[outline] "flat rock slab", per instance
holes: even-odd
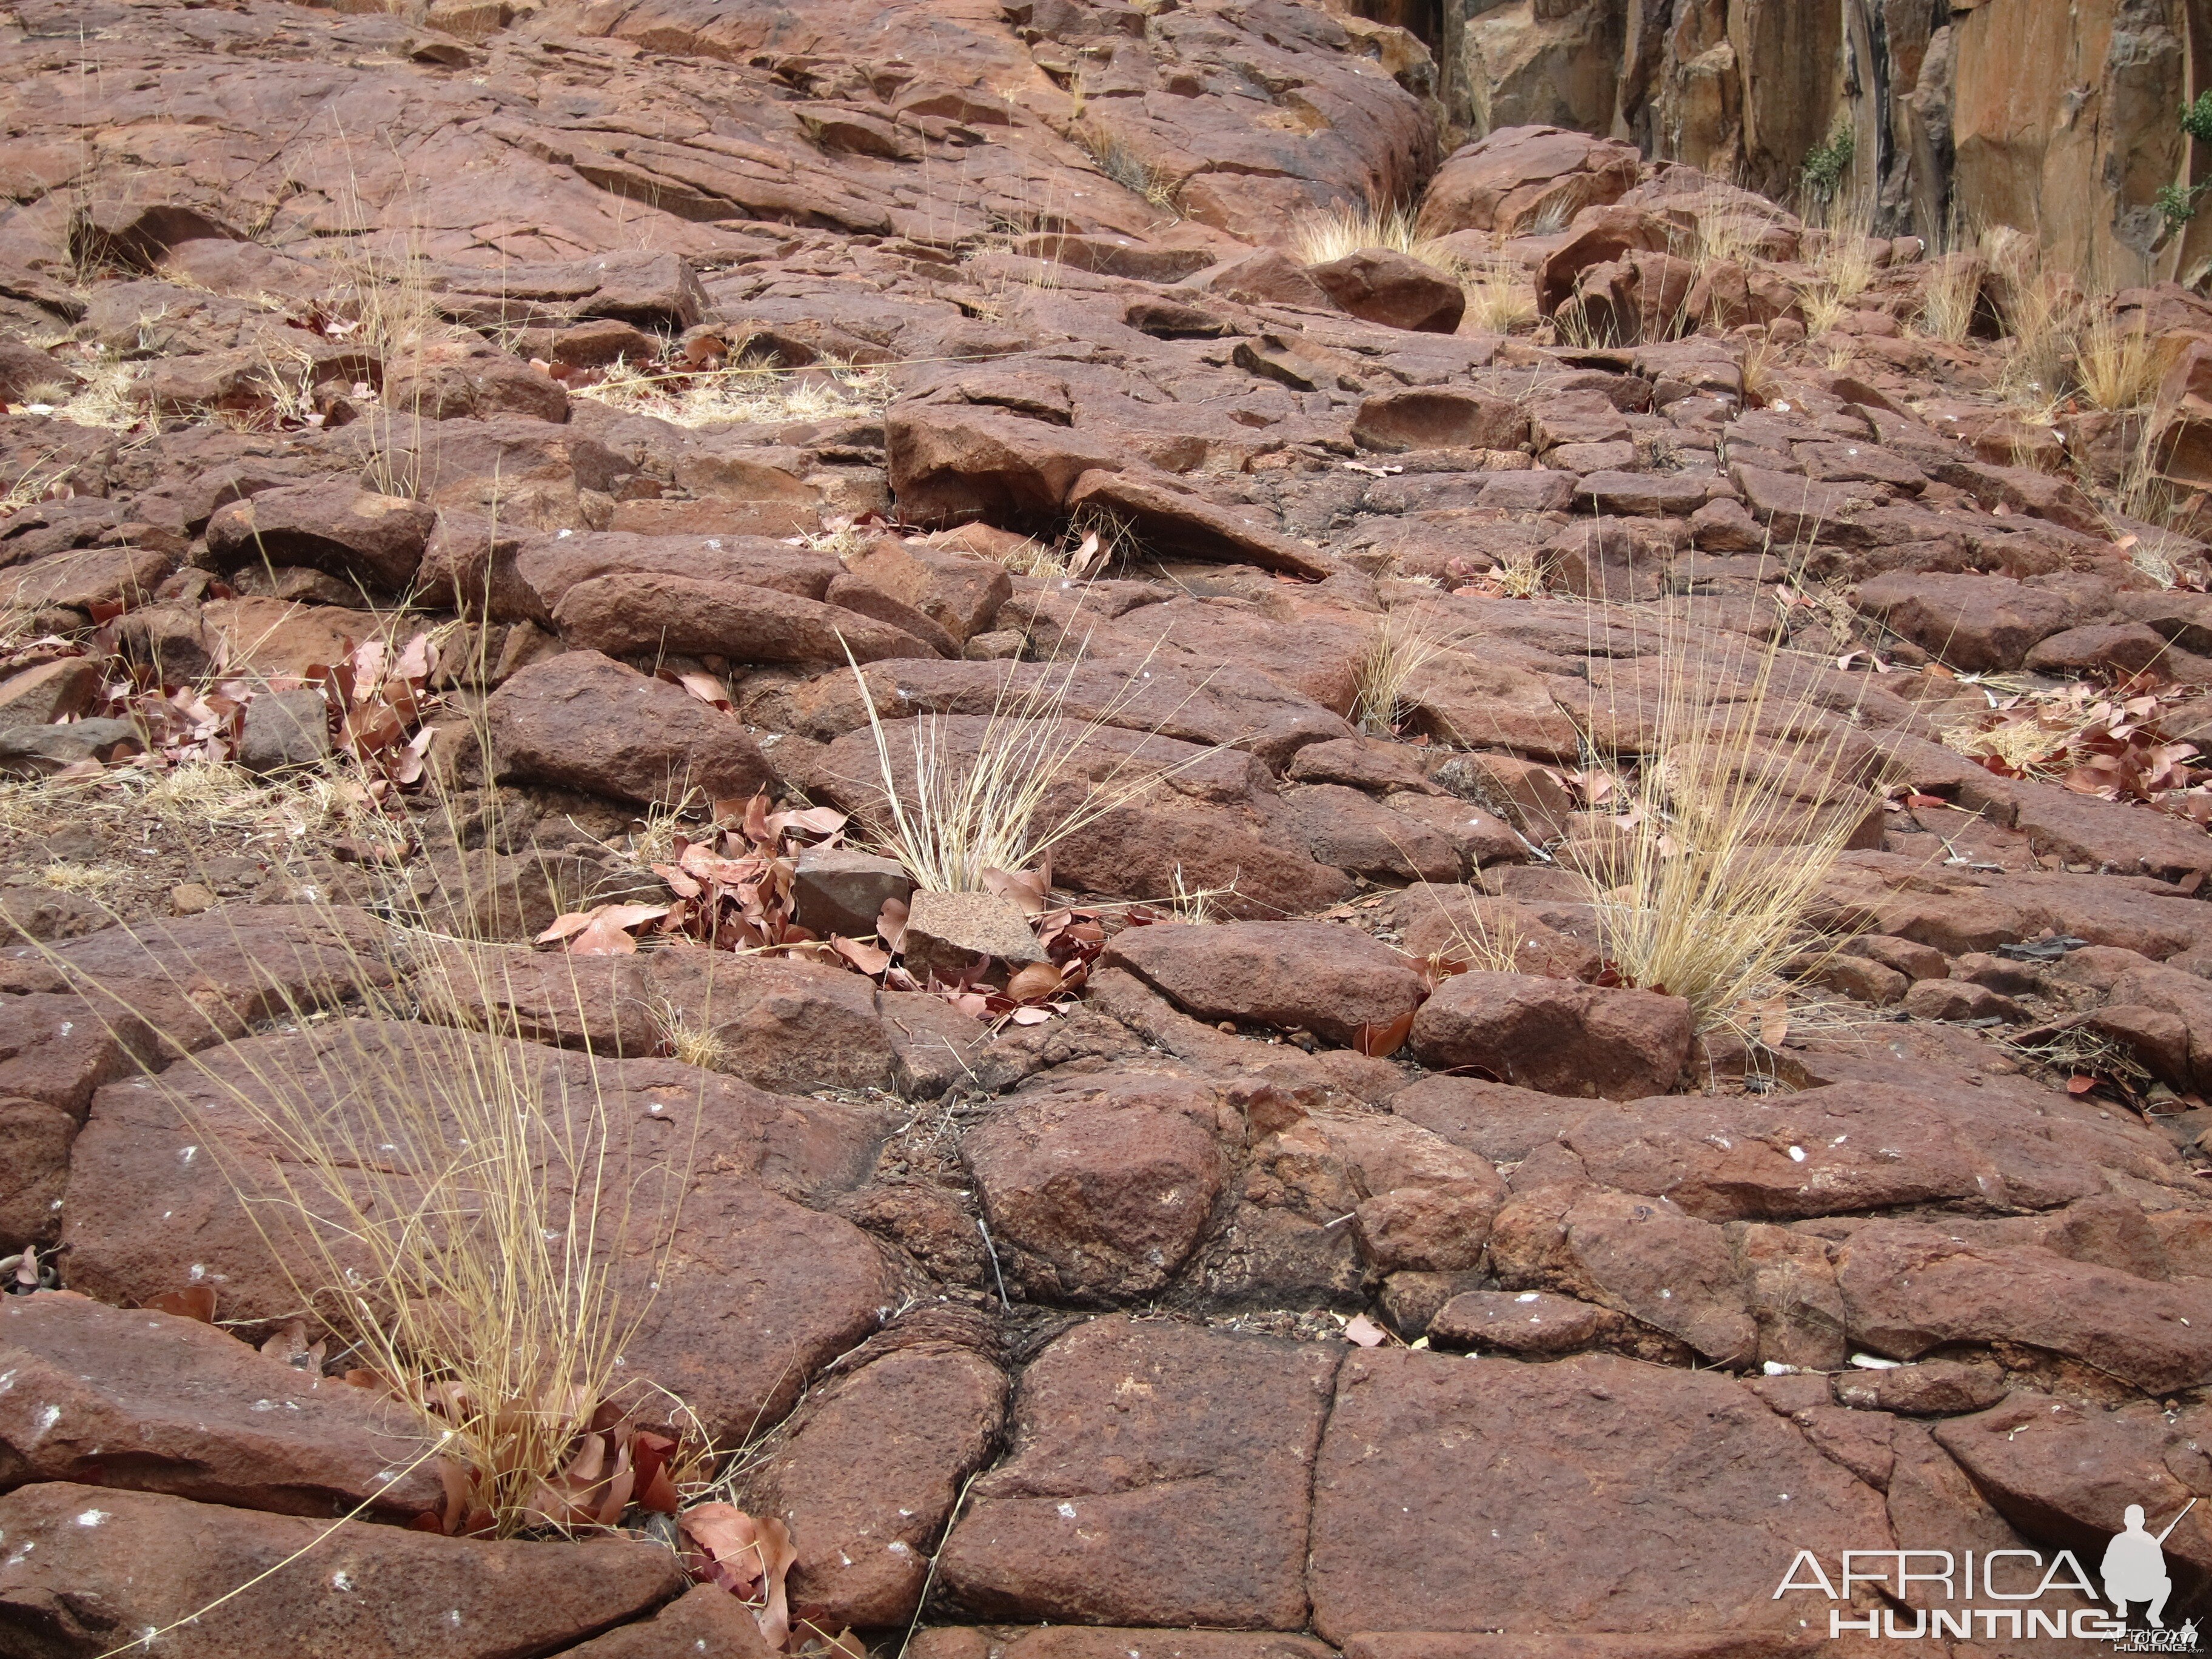
[[[1911,1360],[1951,1342],[2016,1342],[2067,1356],[2146,1392],[2166,1393],[2212,1382],[2212,1286],[2160,1283],[2031,1246],[2002,1249],[1967,1243],[1939,1226],[1878,1220],[1861,1228],[1836,1253],[1838,1278],[1853,1340],[1889,1357]]]
[[[350,1523],[323,1539],[331,1522],[197,1504],[181,1498],[55,1481],[24,1487],[0,1499],[0,1630],[11,1632],[10,1650],[62,1659],[89,1659],[173,1625],[156,1649],[185,1659],[414,1659],[429,1645],[454,1659],[501,1659],[556,1651],[644,1613],[678,1594],[684,1581],[672,1553],[653,1544],[611,1538],[576,1543],[500,1542],[450,1538],[398,1528]],[[304,1559],[270,1572],[313,1543]]]
[[[217,1327],[159,1311],[117,1310],[65,1291],[0,1300],[0,1488],[35,1481],[81,1480],[281,1513],[325,1516],[370,1503],[386,1516],[409,1518],[444,1501],[435,1464],[421,1457],[428,1444],[411,1415],[375,1395],[266,1356]]]
[[[1008,1387],[996,1364],[966,1347],[943,1342],[896,1349],[809,1400],[788,1439],[748,1485],[749,1511],[781,1516],[798,1552],[788,1584],[793,1616],[825,1630],[891,1626],[913,1618],[927,1575],[928,1557],[966,1476],[985,1461],[1002,1426]]]
[[[1229,1020],[1306,1030],[1334,1042],[1351,1043],[1364,1025],[1386,1026],[1413,1012],[1423,998],[1420,978],[1400,953],[1355,927],[1315,921],[1249,922],[1200,926],[1158,925],[1124,931],[1109,944],[1103,962],[1131,970],[1188,1012],[1210,1021]]]
[[[410,1090],[438,1114],[440,1096],[489,1075],[512,1088],[549,1120],[604,1123],[609,1157],[602,1192],[623,1194],[629,1222],[621,1282],[641,1321],[625,1351],[628,1374],[656,1381],[688,1403],[714,1436],[749,1433],[788,1408],[813,1370],[866,1335],[896,1300],[890,1270],[872,1243],[850,1223],[791,1201],[765,1182],[796,1191],[852,1183],[876,1133],[872,1117],[827,1103],[766,1096],[735,1080],[667,1061],[606,1061],[520,1043],[502,1057],[486,1052],[497,1040],[441,1027],[355,1020],[306,1036],[255,1037],[167,1075],[112,1085],[99,1097],[76,1145],[64,1229],[75,1285],[110,1300],[138,1302],[192,1282],[216,1287],[225,1318],[259,1322],[289,1316],[333,1270],[282,1201],[264,1207],[261,1222],[296,1243],[280,1264],[208,1142],[219,1144],[237,1174],[272,1198],[288,1177],[315,1207],[332,1203],[313,1169],[289,1157],[260,1119],[287,1097],[347,1118],[361,1128],[394,1122],[394,1093]],[[582,1130],[573,1161],[544,1153],[557,1216],[573,1169],[594,1169],[595,1130]]]
[[[958,1606],[982,1615],[1071,1622],[1297,1630],[1306,1625],[1305,1563],[1311,1464],[1340,1349],[1116,1317],[1090,1322],[1060,1338],[1031,1363],[1017,1393],[1015,1449],[1006,1462],[978,1480],[939,1559],[939,1580]]]
[[[563,1650],[560,1659],[770,1659],[777,1650],[768,1645],[750,1608],[719,1584],[697,1584],[649,1619],[619,1627],[579,1646]]]
[[[187,1051],[244,1031],[263,1020],[309,1012],[392,981],[383,954],[388,933],[382,923],[363,911],[337,905],[231,905],[182,921],[145,920],[48,947],[17,946],[0,951],[0,993],[79,991],[96,1022],[122,1036],[141,1024],[167,1048]]]
[[[2109,1408],[2022,1391],[1987,1411],[1935,1425],[1934,1437],[1966,1472],[1997,1510],[2032,1536],[2064,1536],[2102,1547],[2103,1535],[2121,1531],[2127,1504],[2142,1504],[2152,1532],[2162,1531],[2194,1497],[2212,1499],[2212,1463],[2202,1449],[2212,1431],[2212,1412],[2193,1402],[2169,1413],[2156,1401],[2139,1401]],[[2170,1556],[2203,1574],[2212,1574],[2212,1522],[2202,1501],[2173,1528],[2164,1547]]]
[[[1883,1549],[1891,1537],[1881,1495],[1831,1462],[1737,1382],[1596,1354],[1545,1364],[1400,1352],[1359,1352],[1346,1358],[1316,1468],[1311,1575],[1315,1629],[1331,1641],[1387,1631],[1490,1632],[1531,1637],[1562,1632],[1698,1637],[1796,1634],[1797,1613],[1771,1599],[1796,1550]]]
[[[1933,1077],[1920,1089],[1876,1084],[1842,1084],[1763,1097],[1664,1096],[1622,1104],[1539,1100],[1478,1080],[1431,1077],[1395,1097],[1392,1108],[1455,1143],[1498,1158],[1522,1158],[1542,1141],[1565,1147],[1592,1181],[1626,1191],[1668,1199],[1705,1220],[1786,1220],[1930,1203],[1957,1203],[1979,1211],[2047,1210],[2106,1191],[2110,1177],[2172,1186],[2185,1194],[2189,1178],[2168,1142],[2154,1132],[2106,1117],[2052,1090],[1976,1088]]]

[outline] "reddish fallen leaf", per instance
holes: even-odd
[[[1362,1055],[1376,1058],[1387,1058],[1396,1052],[1408,1038],[1415,1018],[1415,1011],[1410,1011],[1385,1024],[1364,1024],[1356,1035],[1354,1048]]]
[[[889,951],[839,935],[833,935],[829,943],[830,949],[858,971],[872,976],[884,973],[890,966],[891,956]]]
[[[216,1305],[216,1296],[213,1287],[195,1285],[180,1291],[164,1292],[148,1300],[143,1305],[149,1309],[213,1324]]]
[[[2100,1079],[2092,1075],[2075,1074],[2069,1078],[2066,1086],[2068,1094],[2076,1096],[2086,1094],[2096,1086]]]
[[[775,1517],[755,1517],[726,1503],[708,1503],[680,1513],[678,1528],[688,1547],[684,1558],[687,1570],[700,1582],[715,1583],[736,1595],[751,1609],[763,1638],[772,1649],[783,1650],[791,1636],[784,1579],[795,1556],[787,1528]]]
[[[897,953],[902,947],[903,934],[908,915],[908,907],[905,902],[895,898],[886,900],[880,910],[877,921],[878,936],[890,951]]]
[[[1060,969],[1049,963],[1031,963],[1024,965],[1011,976],[1006,989],[1006,996],[1017,1004],[1050,997],[1060,990],[1063,976]]]
[[[1039,869],[1016,872],[987,869],[981,873],[986,889],[994,895],[1012,899],[1030,917],[1043,915],[1049,908],[1048,898],[1049,888],[1049,861]]]
[[[631,954],[637,946],[628,930],[668,915],[668,905],[608,904],[582,913],[568,913],[559,916],[535,941],[543,944],[567,941],[568,952],[574,955]]]
[[[719,678],[702,672],[690,671],[671,676],[678,685],[691,696],[721,711],[728,711],[732,706],[727,691]]]
[[[1343,1334],[1346,1340],[1364,1348],[1370,1348],[1379,1346],[1387,1340],[1387,1333],[1363,1313],[1353,1316],[1346,1324]]]

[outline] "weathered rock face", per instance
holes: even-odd
[[[1881,1494],[1826,1457],[1736,1382],[1600,1356],[1543,1365],[1404,1352],[1348,1357],[1316,1468],[1312,1573],[1315,1629],[1339,1644],[1365,1632],[1500,1631],[1527,1636],[1567,1627],[1652,1637],[1795,1632],[1796,1613],[1774,1600],[1773,1588],[1796,1549],[1885,1548],[1889,1529]],[[1425,1565],[1415,1577],[1390,1564],[1417,1559]]]
[[[0,1301],[0,1370],[10,1381],[0,1397],[0,1487],[40,1481],[82,1480],[288,1514],[318,1515],[371,1503],[385,1517],[405,1519],[443,1504],[442,1486],[418,1427],[380,1396],[259,1353],[218,1328],[173,1315],[112,1309],[78,1295],[59,1292]]]
[[[1781,0],[1517,0],[1479,9],[1466,21],[1453,75],[1455,112],[1480,131],[1544,124],[1630,139],[1651,160],[1676,161],[1778,197],[1794,189],[1809,154],[1839,131],[1850,133],[1855,158],[1849,175],[1875,204],[1878,230],[1940,238],[1952,210],[1967,222],[2009,224],[2032,233],[2068,269],[2106,265],[2119,277],[2177,275],[2203,257],[2204,227],[2167,240],[2153,201],[2160,187],[2184,179],[2187,145],[2174,113],[2188,100],[2190,43],[2203,23],[2182,0],[2098,0],[2062,14],[2016,0],[1954,7],[1836,0],[1800,4]]]
[[[769,1656],[750,1609],[620,1540],[485,1547],[404,1529],[444,1495],[419,1433],[289,1334],[294,1313],[377,1267],[332,1221],[337,1188],[419,1215],[389,1107],[493,1109],[515,1176],[564,1199],[596,1184],[590,1247],[625,1298],[619,1369],[732,1448],[726,1496],[789,1527],[801,1638],[914,1631],[921,1659],[1758,1659],[1820,1649],[1819,1601],[1773,1596],[1797,1551],[2100,1551],[2137,1500],[2161,1523],[2212,1488],[2212,305],[2176,282],[2087,298],[2081,317],[2152,339],[2118,390],[2018,339],[2019,244],[1935,257],[1902,230],[1987,210],[2039,224],[2091,287],[2184,158],[2166,141],[2203,28],[2172,0],[436,0],[408,14],[265,0],[19,0],[0,55],[0,1651],[95,1656],[218,1594],[363,1498],[371,1512],[179,1650]],[[1680,708],[1757,714],[1717,774],[1775,789],[1745,877],[1797,870],[1839,834],[1778,980],[1723,1010],[1616,927],[1636,852],[1684,872],[1708,848],[1668,726]],[[1880,234],[1841,240],[1796,190],[1843,108]],[[988,767],[975,886],[929,876],[906,835]],[[2172,1624],[2209,1611],[2206,1510],[2171,1534]],[[336,1171],[271,1130],[270,1106],[353,1138]],[[1475,137],[1438,164],[1437,116],[1481,103]],[[432,1220],[487,1254],[480,1211],[441,1202]]]
[[[402,1656],[420,1650],[420,1632],[436,1630],[451,1651],[478,1659],[562,1649],[650,1611],[680,1591],[684,1578],[670,1551],[637,1540],[605,1539],[552,1550],[533,1543],[450,1539],[392,1527],[353,1526],[318,1544],[330,1521],[252,1513],[99,1486],[47,1481],[0,1497],[0,1521],[10,1548],[0,1563],[0,1616],[23,1652],[91,1656],[143,1632],[182,1626],[163,1639],[184,1655]],[[273,1571],[313,1544],[312,1570]]]
[[[1115,1318],[1092,1322],[1063,1338],[1030,1364],[1014,1401],[1015,1448],[1011,1458],[976,1484],[940,1558],[940,1570],[958,1602],[982,1614],[1079,1623],[1156,1623],[1297,1631],[1308,1619],[1305,1580],[1310,1472],[1338,1361],[1337,1349]]]

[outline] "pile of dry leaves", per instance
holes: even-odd
[[[2196,694],[2136,678],[2106,690],[2078,683],[2053,694],[2018,693],[1994,698],[1990,708],[1975,721],[1945,732],[1946,743],[2000,776],[2056,781],[2069,790],[2108,799],[2139,801],[2204,824],[2212,824],[2212,770],[2201,765],[2198,744],[2168,738],[2160,722]]]
[[[432,732],[426,722],[437,701],[430,690],[441,666],[438,648],[430,631],[417,631],[395,653],[381,637],[362,642],[332,664],[311,666],[305,677],[259,679],[228,672],[222,664],[190,683],[164,681],[155,666],[120,654],[111,614],[85,641],[45,635],[0,654],[0,678],[61,659],[86,659],[95,665],[102,678],[98,699],[81,717],[128,720],[142,733],[145,758],[160,766],[231,762],[238,754],[247,709],[256,696],[312,687],[322,692],[334,747],[353,759],[373,799],[420,781]],[[105,769],[89,760],[66,769],[64,775],[96,775]]]
[[[840,845],[849,825],[847,815],[823,807],[770,809],[765,793],[744,801],[717,801],[702,838],[674,837],[672,859],[650,866],[675,895],[668,904],[610,903],[561,915],[537,938],[540,945],[561,945],[573,955],[631,954],[641,943],[687,943],[741,952],[807,957],[864,974],[888,989],[934,993],[978,1020],[1030,1025],[1070,1010],[1107,938],[1106,913],[1051,902],[1048,861],[1037,870],[984,872],[985,887],[1021,908],[1048,960],[1015,969],[1002,985],[977,975],[947,982],[931,974],[917,980],[901,956],[908,907],[895,899],[884,905],[872,938],[819,937],[794,921],[793,890],[799,854],[808,848]],[[1147,906],[1116,907],[1122,926],[1141,926],[1167,918]]]

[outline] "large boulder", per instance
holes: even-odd
[[[380,592],[401,592],[414,577],[436,521],[436,511],[422,501],[364,491],[348,480],[276,488],[221,507],[210,520],[206,531],[208,553],[221,569],[255,565],[311,567]]]
[[[1200,1018],[1306,1030],[1334,1042],[1351,1044],[1365,1027],[1385,1027],[1413,1012],[1424,995],[1420,978],[1401,954],[1358,929],[1320,921],[1251,922],[1192,927],[1159,926],[1127,930],[1114,939],[1103,960],[1133,971],[1186,1011]]]
[[[695,793],[709,799],[744,799],[775,782],[775,773],[739,721],[665,681],[641,673],[595,651],[569,651],[532,665],[513,676],[491,696],[486,711],[495,763],[503,781],[544,783],[644,805],[678,803]]]
[[[1091,1322],[1060,1337],[1030,1364],[1017,1393],[1012,1454],[978,1481],[939,1556],[939,1582],[959,1607],[994,1619],[1297,1631],[1307,1624],[1306,1560],[1312,1466],[1341,1348],[1119,1317]]]
[[[1456,330],[1465,309],[1465,295],[1461,284],[1421,260],[1387,249],[1360,249],[1340,258],[1309,267],[1306,274],[1343,310],[1363,320],[1403,330],[1450,334]]]
[[[1955,574],[1894,572],[1861,583],[1856,599],[1856,608],[1958,670],[1972,672],[2017,670],[2040,641],[2073,628],[2081,618],[2078,606],[2066,595],[2002,576]]]
[[[1563,226],[1587,206],[1615,202],[1636,185],[1642,164],[1638,151],[1629,145],[1548,126],[1503,127],[1455,151],[1436,173],[1424,200],[1417,226],[1419,234],[1436,238],[1468,228],[1512,236],[1543,219]]]
[[[1624,1100],[1663,1092],[1671,1085],[1686,1058],[1692,1031],[1691,1006],[1681,999],[1650,991],[1601,988],[1571,981],[1474,970],[1447,980],[1422,1007],[1412,1028],[1412,1047],[1424,1063],[1437,1068],[1474,1068],[1505,1082],[1556,1094]]]

